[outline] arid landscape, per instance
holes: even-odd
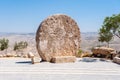
[[[12,54],[17,53],[13,50],[15,42],[26,41],[28,42],[28,47],[21,52],[22,51],[18,52],[18,54],[22,53],[27,54],[29,52],[31,52],[36,55],[39,56],[36,49],[36,48],[35,33],[0,33],[0,39],[5,38],[9,40],[9,46],[7,50],[7,53],[14,53]],[[106,43],[102,43],[98,42],[98,33],[96,32],[83,32],[85,33],[81,33],[81,44],[80,42],[81,48],[84,52],[85,51],[91,52],[91,49],[94,47],[98,46],[102,45],[100,46],[104,46],[108,45]],[[119,38],[115,37],[114,38],[110,43],[110,47],[118,51],[120,51],[120,47]],[[0,51],[1,54],[6,54],[5,51]]]
[[[0,0],[0,80],[120,80],[120,0],[63,0]]]
[[[81,44],[81,48],[84,50],[84,48],[86,52],[86,50],[90,51],[91,49],[91,48],[99,46],[106,46],[107,44],[106,43],[102,43],[98,41],[98,38],[99,36],[97,32],[84,32],[86,33],[82,33],[81,36],[81,40],[82,40]],[[118,51],[120,51],[120,47],[119,38],[118,37],[114,37],[110,43],[110,47]]]
[[[15,42],[26,41],[28,44],[28,46],[25,50],[24,48],[23,54],[28,54],[26,53],[31,52],[36,53],[36,48],[35,44],[36,46],[35,41],[35,34],[33,33],[22,34],[14,33],[1,33],[0,36],[1,39],[4,38],[9,40],[9,46],[7,50],[7,53],[14,53],[12,54],[16,53],[14,50],[14,48]],[[1,51],[2,55],[4,53],[5,55],[5,51]],[[21,54],[21,50],[20,52],[17,52]]]
[[[31,63],[31,59],[29,58],[24,58],[20,57],[16,58],[12,58],[4,57],[5,58],[0,58],[0,79],[3,80],[8,80],[8,78],[12,80],[50,80],[62,80],[60,79],[69,80],[97,80],[119,80],[120,69],[120,65],[114,63],[110,60],[103,60],[99,58],[94,58],[92,62],[86,62],[87,58],[77,58],[75,62],[76,63],[57,63],[55,64],[47,62],[40,62],[33,65]],[[1,33],[0,35],[0,39],[3,38],[9,39],[9,47],[7,51],[7,53],[15,53],[17,52],[13,51],[13,47],[15,42],[23,41],[27,41],[28,43],[28,48],[22,51],[16,53],[19,54],[26,54],[29,52],[31,52],[37,56],[39,56],[36,49],[35,37],[35,33],[20,34],[12,33]],[[90,32],[88,33],[82,33],[81,36],[81,41],[82,39],[81,45],[81,49],[85,51],[91,51],[90,49],[95,46],[99,46],[98,45],[99,42],[97,40],[98,34],[94,32]],[[111,46],[114,48],[119,50],[119,39],[115,38],[115,40],[111,42],[110,46]],[[6,54],[5,51],[0,51],[0,54]],[[89,58],[88,59],[89,61]]]
[[[35,37],[36,33],[0,33],[0,39],[3,39],[4,38],[9,40],[9,46],[7,50],[7,54],[8,53],[14,52],[13,47],[14,49],[15,42],[25,41],[28,42],[28,46],[24,51],[24,53],[30,52],[34,52],[32,53],[37,54],[36,45]],[[99,35],[98,34],[97,32],[81,32],[81,41],[80,46],[81,44],[80,49],[81,49],[85,51],[87,51],[91,52],[91,49],[94,47],[100,46],[104,46],[108,45],[104,42],[105,43],[100,43],[98,40]],[[110,47],[118,51],[120,51],[120,47],[119,38],[115,37],[114,37],[112,41],[110,43]],[[4,51],[0,51],[0,53],[4,53],[5,55],[5,49]]]

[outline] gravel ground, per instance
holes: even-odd
[[[92,62],[85,62],[80,59],[77,59],[75,63],[59,63],[53,64],[55,63],[44,62],[35,64],[31,64],[31,60],[27,58],[0,58],[0,80],[32,80],[120,80],[120,65],[114,63],[110,61],[100,61],[98,58],[96,61]]]

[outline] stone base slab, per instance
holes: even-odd
[[[56,56],[58,57],[53,57],[51,60],[52,63],[66,63],[75,62],[76,61],[76,57],[74,56]]]

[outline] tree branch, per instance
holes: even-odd
[[[119,39],[120,37],[119,35],[114,33],[114,35],[118,37]]]

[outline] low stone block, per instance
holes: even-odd
[[[41,59],[42,58],[36,57],[35,57],[31,58],[31,60],[32,64],[39,63],[40,63]]]
[[[74,56],[55,56],[57,57],[53,57],[51,60],[52,63],[64,63],[75,62],[76,61],[76,57]]]

